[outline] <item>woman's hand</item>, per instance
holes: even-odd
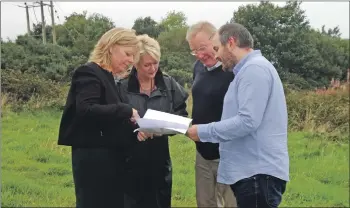
[[[149,138],[153,139],[155,137],[159,137],[163,135],[159,134],[155,134],[143,132],[138,132],[138,133],[137,137],[139,141],[144,141]]]
[[[149,138],[153,139],[153,137],[154,135],[150,133],[142,132],[138,132],[138,133],[137,137],[139,141],[144,141]]]
[[[135,124],[137,119],[140,118],[139,113],[138,115],[138,111],[133,108],[132,111],[132,118],[131,116],[130,121],[134,123]]]

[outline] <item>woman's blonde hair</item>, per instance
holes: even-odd
[[[97,63],[104,65],[108,67],[111,67],[111,56],[110,49],[114,46],[116,45],[132,47],[136,47],[137,53],[135,56],[137,59],[139,46],[139,41],[136,34],[135,30],[118,27],[119,28],[114,28],[110,30],[103,34],[95,46],[89,57],[89,61]]]
[[[136,59],[134,64],[138,64],[142,56],[148,54],[153,58],[158,61],[160,61],[161,54],[159,42],[153,38],[149,37],[147,34],[144,34],[142,35],[137,36],[137,37],[140,42],[140,48],[139,55]]]

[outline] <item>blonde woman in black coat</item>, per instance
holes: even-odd
[[[125,147],[127,130],[133,125],[138,115],[137,111],[128,104],[122,103],[117,91],[114,81],[114,76],[124,72],[133,63],[139,52],[139,41],[135,35],[135,31],[122,28],[115,28],[106,32],[100,39],[92,52],[88,63],[81,66],[76,69],[73,75],[71,85],[64,110],[60,125],[58,144],[72,146],[72,165],[76,199],[76,207],[124,207],[123,194],[123,189],[124,151]]]
[[[171,208],[172,178],[172,167],[168,143],[168,135],[153,135],[141,132],[130,135],[129,141],[134,141],[134,145],[130,146],[127,152],[126,163],[125,169],[126,173],[124,180],[126,184],[125,189],[125,204],[124,208]],[[151,109],[183,116],[187,117],[186,105],[186,101],[188,97],[186,90],[171,77],[163,73],[159,68],[160,54],[160,46],[156,40],[145,35],[139,36],[140,44],[140,58],[136,60],[133,68],[128,77],[117,82],[123,100],[139,110],[140,116],[143,117],[147,109]]]

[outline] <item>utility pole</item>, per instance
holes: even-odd
[[[56,44],[56,34],[55,27],[54,16],[53,1],[51,0],[50,2],[51,14],[52,26],[52,30],[53,44]]]
[[[30,37],[31,34],[30,28],[29,13],[29,8],[27,4],[28,3],[23,3],[25,4],[26,14],[27,28],[27,32]]]
[[[40,1],[41,12],[42,26],[42,34],[43,44],[46,44],[46,35],[45,22],[44,11],[43,7],[44,7],[43,1]]]
[[[27,5],[29,4],[25,3],[24,2],[25,6],[15,5],[21,8],[25,8],[26,10],[26,15],[27,29],[28,35],[31,35],[30,25],[29,14],[29,8],[31,8],[38,7],[33,5],[29,6]]]

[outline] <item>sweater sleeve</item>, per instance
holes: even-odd
[[[102,88],[102,84],[93,71],[84,65],[83,67],[77,69],[73,77],[73,82],[72,82],[75,86],[76,103],[76,107],[77,115],[81,117],[97,119],[101,121],[105,121],[119,119],[126,119],[132,117],[132,108],[130,105],[122,103],[110,104],[101,104]]]

